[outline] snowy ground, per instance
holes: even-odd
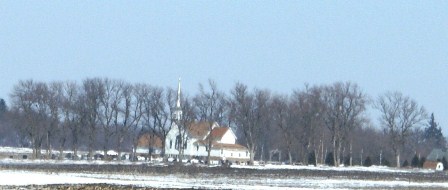
[[[320,178],[273,178],[267,179],[256,177],[251,177],[242,179],[222,177],[217,178],[202,176],[197,178],[193,178],[189,176],[175,175],[162,176],[144,175],[131,175],[103,173],[92,173],[88,174],[76,173],[57,173],[26,171],[0,170],[0,186],[18,186],[35,185],[58,184],[98,184],[102,183],[106,184],[127,185],[142,187],[169,188],[177,188],[226,189],[344,189],[363,188],[367,189],[390,188],[448,188],[448,183],[429,183],[427,182],[419,183],[404,181],[384,181],[362,180],[328,179]]]
[[[156,165],[163,168],[168,168],[167,164],[151,164],[147,162],[111,161],[88,161],[82,160],[78,161],[66,160],[34,160],[0,159],[0,188],[33,185],[66,184],[70,185],[79,184],[98,184],[127,185],[139,187],[166,188],[224,189],[429,189],[448,189],[448,182],[444,181],[448,178],[445,173],[435,173],[443,179],[433,180],[427,177],[422,180],[412,181],[402,177],[395,177],[402,175],[432,176],[435,171],[420,169],[399,169],[379,166],[365,167],[355,167],[301,166],[279,165],[251,166],[239,166],[235,165],[223,175],[220,168],[217,173],[197,173],[191,174],[188,167],[186,172],[130,172],[112,172],[107,169],[99,171],[95,169],[86,171],[43,169],[22,169],[31,166],[66,166],[94,168],[99,165],[103,168],[124,165],[133,168],[152,167]],[[359,175],[376,173],[394,177],[366,178],[352,178],[351,173]],[[24,153],[30,151],[26,149],[6,148],[2,147],[0,152],[15,152]],[[312,174],[316,173],[325,175],[301,175],[308,172]],[[27,167],[4,167],[12,165],[25,166]],[[294,171],[282,173],[277,170]],[[253,173],[249,171],[262,171]],[[242,173],[233,173],[233,171]]]

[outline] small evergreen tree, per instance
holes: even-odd
[[[409,165],[408,161],[406,160],[405,160],[402,165],[402,167],[408,167]]]
[[[326,157],[325,162],[325,164],[330,166],[334,166],[334,164],[333,153],[331,152],[329,152]]]
[[[4,114],[5,112],[6,114],[7,108],[5,100],[0,98],[0,119]]]
[[[419,161],[419,166],[417,167],[422,168],[423,168],[423,166],[426,160],[426,157],[421,157]]]
[[[435,148],[445,148],[446,141],[442,133],[442,130],[440,126],[438,126],[438,122],[437,124],[434,117],[434,114],[432,113],[429,121],[427,126],[424,130],[423,138],[425,143],[427,143],[430,147]]]
[[[448,169],[447,166],[448,168],[448,163],[445,157],[443,157],[441,163],[442,161],[443,167],[444,165],[444,170],[447,170]]]
[[[316,159],[314,151],[310,153],[309,152],[308,159],[308,164],[310,165],[311,164],[315,166],[316,166]]]
[[[415,167],[419,167],[419,160],[417,155],[414,155],[414,156],[411,162],[411,166],[415,168]]]
[[[390,162],[386,159],[384,159],[382,165],[384,166],[388,166],[389,167],[390,166]]]
[[[372,166],[372,162],[370,157],[368,156],[367,156],[363,164],[364,166],[368,167]]]
[[[344,165],[346,166],[350,166],[350,156],[347,156],[344,160]]]

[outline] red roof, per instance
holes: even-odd
[[[214,128],[208,138],[210,138],[211,137],[213,141],[220,141],[224,135],[228,130],[230,128],[226,127],[216,127],[218,128]]]
[[[207,134],[208,136],[210,124],[209,122],[196,122],[191,124],[190,124],[188,128],[189,134],[191,136],[195,138],[201,139],[205,139],[204,138]]]

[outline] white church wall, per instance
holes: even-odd
[[[236,142],[235,136],[234,136],[232,131],[231,130],[230,128],[223,136],[220,142],[220,143],[231,144],[235,144]]]

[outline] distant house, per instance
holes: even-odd
[[[136,151],[137,155],[149,158],[149,156],[155,157],[159,157],[162,152],[162,141],[160,137],[156,134],[149,132],[139,135],[137,149]]]
[[[444,151],[441,149],[433,149],[429,155],[428,155],[424,164],[423,163],[423,168],[428,169],[430,169],[440,171],[444,169],[442,162],[443,158],[448,159],[448,152]]]
[[[423,163],[423,168],[425,169],[429,169],[439,171],[443,171],[444,169],[443,163],[438,161],[425,161],[424,165]]]
[[[208,143],[211,142],[211,146],[210,157],[211,163],[217,163],[221,160],[224,160],[232,162],[244,163],[249,161],[249,153],[246,147],[243,146],[236,143],[237,138],[231,128],[227,127],[221,127],[217,122],[211,123],[211,128],[209,122],[193,122],[184,129],[180,130],[177,124],[182,120],[182,111],[180,103],[180,82],[179,80],[177,99],[175,110],[172,117],[174,121],[169,132],[165,140],[165,156],[178,159],[190,159],[194,158],[206,161],[208,154]],[[179,158],[180,150],[184,150],[182,158]]]

